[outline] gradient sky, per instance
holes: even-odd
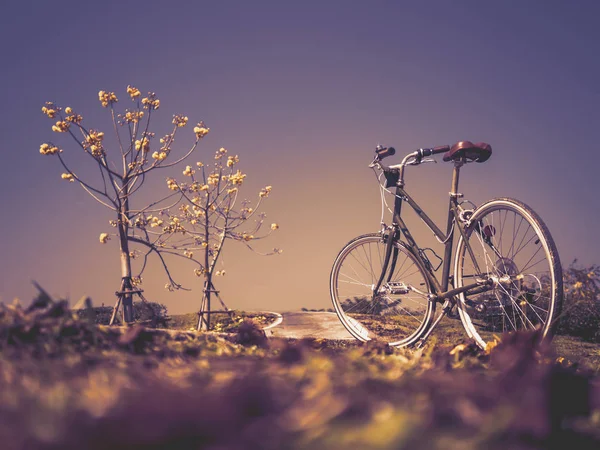
[[[600,121],[600,2],[594,1],[413,1],[178,1],[45,2],[20,0],[0,5],[0,75],[4,104],[0,129],[2,153],[0,244],[0,300],[29,299],[34,295],[33,278],[55,295],[76,301],[86,293],[97,303],[113,304],[120,277],[117,242],[101,246],[97,235],[109,229],[110,212],[92,201],[78,186],[62,181],[58,159],[40,156],[39,145],[56,137],[39,108],[49,100],[72,106],[86,118],[86,125],[108,130],[106,113],[97,100],[98,89],[115,91],[124,99],[127,84],[156,92],[161,100],[156,131],[164,129],[174,113],[185,113],[193,123],[203,119],[212,130],[191,161],[208,160],[221,145],[242,158],[240,167],[247,173],[246,194],[253,198],[261,186],[273,184],[273,192],[264,206],[269,219],[282,227],[265,245],[285,249],[281,256],[262,258],[231,241],[223,258],[227,276],[216,281],[229,307],[278,310],[329,307],[328,278],[335,255],[351,237],[379,229],[380,207],[376,180],[367,167],[376,144],[392,145],[401,153],[467,139],[491,143],[494,152],[488,163],[468,165],[461,173],[461,192],[476,204],[496,196],[514,196],[529,204],[541,215],[555,239],[564,267],[577,257],[583,264],[600,263],[599,139]],[[443,225],[452,165],[441,163],[408,170],[407,189],[439,225]],[[147,299],[165,303],[173,314],[198,310],[202,283],[191,275],[191,266],[177,265],[174,272],[193,292],[164,292],[165,279],[155,260],[143,281]],[[440,249],[422,223],[410,220],[418,243]],[[147,196],[165,193],[164,172],[148,185]],[[78,149],[64,145],[65,155]],[[181,151],[190,144],[180,137]]]

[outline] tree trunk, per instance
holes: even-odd
[[[121,288],[121,292],[129,291],[132,289],[131,276],[131,262],[129,252],[127,235],[128,231],[128,224],[123,223],[123,220],[119,220],[118,225],[120,244],[121,272],[122,277]],[[122,295],[123,323],[129,323],[133,322],[133,298],[131,292]]]

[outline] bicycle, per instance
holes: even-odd
[[[331,298],[338,317],[350,334],[360,341],[381,340],[392,346],[421,346],[444,316],[456,311],[468,335],[482,348],[498,333],[541,328],[542,339],[551,339],[563,302],[563,286],[562,269],[555,244],[546,226],[535,212],[521,201],[509,198],[495,198],[476,207],[458,191],[460,169],[468,163],[487,161],[492,153],[491,145],[461,141],[454,145],[420,149],[406,155],[398,165],[384,166],[381,160],[395,154],[395,149],[377,146],[374,159],[369,166],[378,176],[382,201],[381,231],[362,235],[350,241],[340,252],[334,262],[330,279]],[[443,161],[454,163],[453,168],[446,233],[442,232],[405,190],[404,173],[406,167],[436,161],[428,157],[444,153]],[[441,259],[431,248],[419,248],[401,216],[402,204],[407,202],[444,246],[444,255]],[[385,192],[394,193],[394,203],[391,226],[383,222],[386,203]],[[452,275],[450,275],[453,244],[457,240]],[[434,274],[443,263],[440,281]],[[435,317],[437,303],[442,304],[441,314]]]

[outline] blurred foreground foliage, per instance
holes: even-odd
[[[594,265],[587,267],[579,266],[575,260],[564,273],[565,294],[563,312],[558,322],[557,333],[578,337],[590,342],[600,343],[600,266]]]
[[[600,448],[600,388],[597,377],[560,358],[556,359],[549,348],[538,346],[536,333],[514,335],[483,352],[469,342],[454,347],[431,342],[421,350],[392,349],[375,341],[366,345],[322,340],[282,341],[268,338],[254,322],[245,318],[228,340],[215,335],[149,329],[139,325],[128,328],[106,328],[72,314],[65,302],[55,302],[43,293],[27,308],[0,305],[0,448],[5,449],[234,449],[479,449],[524,449],[561,448],[567,444],[575,448]]]

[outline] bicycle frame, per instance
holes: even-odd
[[[393,215],[393,221],[386,241],[386,252],[382,272],[374,291],[378,291],[387,275],[389,281],[393,273],[395,265],[396,250],[393,259],[392,254],[394,247],[393,243],[400,239],[401,232],[407,241],[409,250],[426,270],[427,277],[435,290],[435,295],[429,295],[429,301],[445,301],[443,306],[444,312],[436,321],[431,328],[435,326],[439,320],[456,302],[455,295],[468,291],[472,294],[485,292],[494,289],[488,280],[481,279],[474,283],[458,288],[448,290],[450,282],[450,268],[452,257],[454,228],[456,227],[463,237],[468,251],[478,275],[482,275],[463,228],[460,224],[464,222],[460,219],[458,199],[463,196],[458,191],[460,169],[466,162],[461,160],[455,162],[453,172],[448,211],[446,233],[442,232],[411,196],[404,189],[403,171],[404,167],[400,167],[399,178],[396,187]],[[436,278],[429,263],[422,255],[423,250],[418,246],[401,216],[402,202],[407,202],[417,214],[421,218],[440,241],[444,243],[444,253],[441,282]]]

